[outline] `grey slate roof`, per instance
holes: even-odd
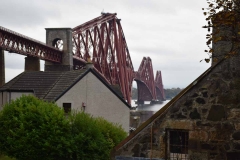
[[[34,93],[36,97],[49,101],[55,101],[56,98],[63,92],[68,88],[79,78],[86,72],[86,68],[82,70],[72,71],[67,71],[63,72],[59,71],[52,71],[46,72],[40,71],[24,72],[22,73],[0,88],[0,91],[7,90],[13,90],[17,91],[17,90],[21,91],[26,90],[32,90]]]
[[[0,88],[0,92],[9,90],[16,91],[33,91],[36,97],[43,99],[47,101],[55,101],[59,98],[66,92],[76,83],[82,78],[89,72],[91,72],[108,88],[124,103],[125,103],[127,107],[131,107],[123,98],[123,96],[120,87],[117,85],[108,85],[107,81],[96,71],[93,69],[80,69],[82,70],[66,71],[32,71],[24,72],[20,74],[4,85]]]

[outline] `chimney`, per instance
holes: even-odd
[[[40,59],[37,57],[32,57],[28,56],[26,57],[25,58],[25,71],[40,71]]]
[[[94,66],[90,58],[87,58],[86,69],[93,68]]]

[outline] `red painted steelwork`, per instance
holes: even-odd
[[[137,83],[138,87],[138,100],[143,101],[156,101],[157,99],[155,87],[154,80],[153,70],[152,66],[152,62],[150,57],[143,57],[143,59],[139,67],[138,72],[135,73],[135,79]],[[145,86],[142,84],[145,84],[146,87],[142,87]],[[149,93],[150,94],[152,95],[150,97]],[[148,92],[149,94],[147,94]]]
[[[94,65],[95,69],[105,77],[111,85],[119,85],[125,100],[131,105],[131,95],[132,85],[134,70],[131,59],[130,55],[120,21],[116,16],[116,14],[102,13],[102,15],[90,21],[78,26],[73,29],[73,40],[74,68],[81,68],[86,62],[91,61]]]
[[[155,80],[155,85],[156,89],[157,97],[158,100],[162,100],[162,101],[166,99],[165,96],[164,87],[163,89],[163,84],[162,80],[161,71],[157,71],[156,73]]]
[[[62,59],[62,52],[53,47],[48,46],[45,44],[41,42],[25,36],[5,28],[0,26],[0,48],[2,48],[7,51],[16,53],[28,56],[37,57],[43,60],[61,63]]]

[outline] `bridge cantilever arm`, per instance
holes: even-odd
[[[106,14],[104,14],[92,20],[78,26],[74,28],[73,29],[73,33],[74,35],[86,30],[93,27],[108,21],[113,19],[117,17],[115,16],[118,14],[114,13],[112,14],[110,13]]]
[[[54,62],[58,62],[59,64],[62,60],[62,56],[63,52],[51,46],[49,46],[41,42],[23,35],[8,29],[1,26],[0,27],[0,47],[4,49],[9,51],[18,53],[24,55],[35,57],[37,57],[40,59],[49,61]]]

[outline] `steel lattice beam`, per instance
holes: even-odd
[[[159,88],[160,94],[159,92],[160,95],[157,94],[157,97],[158,99],[161,98],[160,100],[165,100],[165,94],[163,86],[162,78],[161,73],[161,71],[157,71],[156,73],[155,80],[155,85],[158,90]]]
[[[161,72],[158,70],[155,81],[154,80],[152,62],[149,57],[144,57],[138,71],[134,73],[134,71],[130,55],[120,21],[116,16],[116,14],[104,13],[102,15],[77,27],[73,28],[73,56],[74,68],[82,68],[87,62],[91,61],[94,65],[94,69],[100,73],[106,81],[108,81],[110,85],[119,85],[121,89],[124,99],[131,105],[131,100],[132,82],[134,78],[137,81],[139,92],[142,87],[142,91],[139,95],[141,100],[157,100],[156,86],[161,91],[163,99],[165,98],[162,82]],[[63,52],[55,48],[38,41],[2,27],[0,27],[0,48],[23,55],[37,57],[43,60],[61,63]]]
[[[73,50],[74,58],[74,62],[75,68],[81,68],[86,62],[91,61],[94,65],[95,69],[104,76],[107,81],[112,85],[119,85],[125,100],[131,105],[131,95],[133,76],[134,71],[130,55],[125,38],[121,25],[120,20],[116,16],[116,14],[105,13],[100,16],[73,29],[73,44],[74,46]]]
[[[139,67],[138,72],[135,73],[135,80],[136,80],[139,87],[138,88],[138,89],[140,92],[149,93],[151,94],[151,99],[149,99],[150,96],[146,94],[140,94],[138,95],[138,99],[142,101],[153,101],[157,100],[156,92],[155,88],[154,79],[153,71],[151,58],[149,57],[143,57],[143,59]],[[145,87],[140,87],[139,81],[145,84],[147,86]],[[143,86],[143,84],[140,85]],[[147,90],[148,88],[149,92]]]
[[[45,44],[41,42],[25,36],[18,33],[5,28],[0,26],[0,48],[1,48],[10,52],[12,52],[24,55],[29,56],[37,57],[43,60],[54,62],[58,62],[61,63],[62,59],[62,52],[53,47],[48,46]]]

